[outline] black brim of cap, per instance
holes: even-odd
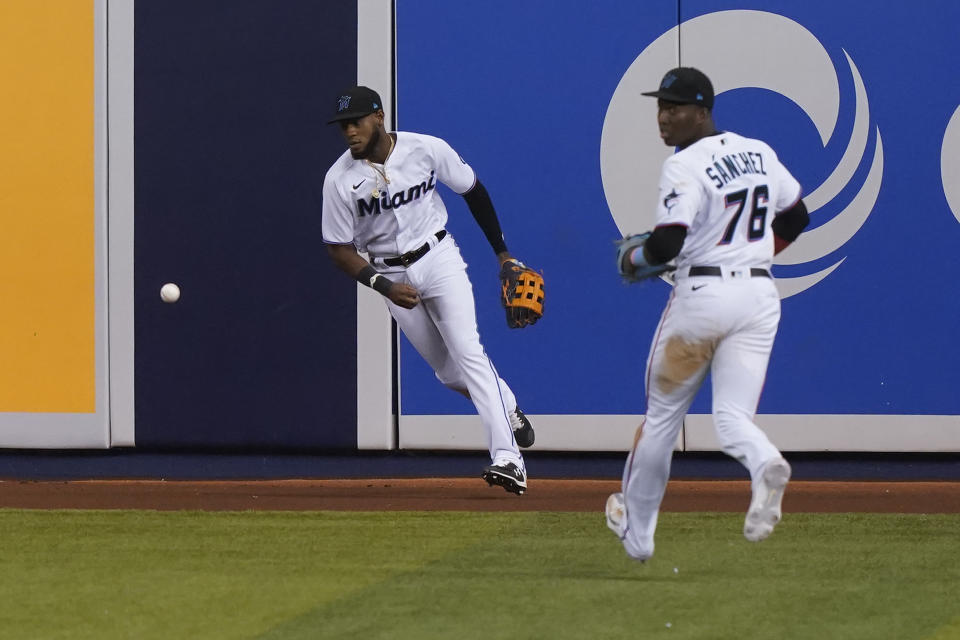
[[[340,121],[347,120],[353,120],[361,118],[375,112],[373,111],[367,111],[365,112],[346,112],[340,113],[334,118],[328,121],[327,120],[327,124],[332,124]]]
[[[693,100],[673,94],[667,91],[657,90],[659,91],[644,92],[640,95],[654,97],[679,104],[692,104],[705,106],[703,102]]]

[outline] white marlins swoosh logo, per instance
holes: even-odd
[[[949,208],[960,223],[960,106],[951,117],[945,132],[941,150],[941,176],[945,195]]]
[[[777,14],[759,11],[739,10],[706,14],[682,23],[684,48],[683,65],[708,69],[717,93],[747,87],[763,88],[779,93],[796,103],[813,122],[825,147],[832,136],[839,114],[839,79],[825,47],[804,26]],[[621,233],[651,228],[655,222],[655,207],[636,207],[636,194],[656,194],[661,164],[674,151],[661,143],[656,127],[637,124],[656,121],[656,102],[639,94],[658,85],[664,69],[675,67],[679,26],[667,31],[644,49],[627,70],[614,93],[605,118],[601,142],[601,174],[609,209]],[[869,172],[861,188],[840,213],[821,225],[815,211],[834,200],[851,179],[863,160],[871,131],[869,106],[862,78],[851,57],[844,51],[855,89],[856,110],[851,135],[844,154],[829,177],[803,198],[811,215],[811,229],[774,259],[774,264],[785,265],[807,264],[839,249],[862,227],[877,201],[883,172],[883,147],[878,127]],[[800,293],[828,276],[846,257],[842,257],[827,268],[799,277],[777,277],[776,282],[782,299]],[[723,56],[737,64],[718,63],[710,34],[725,33]],[[956,142],[960,147],[960,122]]]

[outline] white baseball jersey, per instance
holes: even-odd
[[[324,181],[322,232],[324,241],[333,244],[354,244],[357,249],[375,257],[397,256],[423,245],[431,235],[444,228],[447,221],[447,211],[436,189],[438,180],[459,194],[469,191],[477,181],[473,169],[442,139],[427,135],[397,131],[395,146],[383,166],[352,158],[349,149],[329,168]]]
[[[678,268],[695,265],[718,265],[770,267],[774,253],[773,233],[771,227],[775,214],[792,206],[800,198],[801,190],[799,183],[780,162],[775,152],[763,141],[726,132],[703,138],[664,161],[660,183],[656,226],[682,225],[688,228],[688,233],[677,259]]]
[[[391,280],[414,286],[422,300],[412,309],[405,309],[384,298],[390,312],[408,339],[434,370],[438,379],[446,386],[470,397],[487,431],[487,444],[494,464],[512,463],[525,470],[523,459],[515,439],[510,415],[516,415],[516,398],[488,358],[479,339],[472,288],[461,253],[450,233],[440,241],[431,237],[446,226],[448,214],[436,187],[440,181],[460,195],[470,190],[476,183],[475,171],[442,139],[422,134],[397,131],[395,145],[382,166],[354,159],[347,150],[328,171],[323,184],[322,235],[328,244],[353,244],[372,258],[396,257],[430,242],[430,250],[415,262],[388,272]]]

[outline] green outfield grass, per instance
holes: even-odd
[[[960,638],[960,515],[788,514],[774,536],[761,544],[750,544],[741,537],[741,514],[662,514],[654,560],[642,566],[629,560],[599,513],[327,512],[243,512],[45,511],[0,510],[0,637],[16,639],[76,638],[123,639],[449,638],[454,639],[657,638],[934,639]]]

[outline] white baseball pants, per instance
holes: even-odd
[[[515,396],[509,387],[500,377],[481,344],[477,326],[472,286],[466,272],[466,265],[452,236],[448,235],[419,260],[402,271],[391,272],[388,276],[395,281],[406,282],[418,290],[422,301],[413,309],[400,308],[385,298],[389,309],[403,333],[434,370],[438,379],[452,389],[467,393],[475,406],[488,435],[488,448],[492,460],[513,462],[523,469],[523,460],[514,437],[508,413],[517,407]]]
[[[753,422],[780,316],[780,300],[772,278],[750,277],[749,270],[739,270],[736,278],[725,268],[723,276],[679,277],[653,339],[646,367],[647,412],[637,440],[625,466],[622,483],[627,519],[624,546],[630,555],[642,558],[652,555],[657,516],[670,473],[672,453],[686,414],[709,369],[712,376],[712,410],[716,432],[723,451],[741,462],[755,481],[764,463],[781,455],[764,433]]]

